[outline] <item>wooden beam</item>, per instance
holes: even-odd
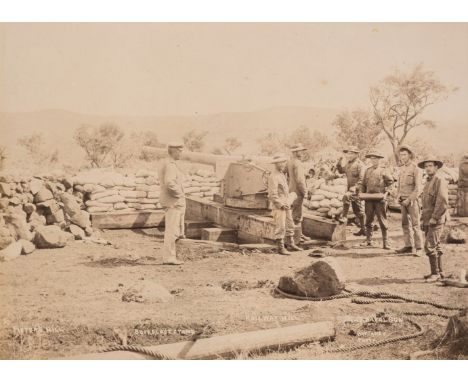
[[[178,359],[209,359],[232,358],[241,353],[263,352],[268,350],[272,351],[284,349],[289,349],[306,343],[329,340],[335,338],[335,327],[331,321],[322,321],[313,323],[240,333],[238,333],[199,339],[195,341],[188,341],[169,344],[146,347],[144,348],[162,353],[171,358]],[[69,357],[69,359],[85,359],[90,360],[101,359],[149,359],[150,357],[138,353],[122,351],[117,352],[99,353],[93,353]]]
[[[164,210],[156,210],[154,211],[117,212],[119,211],[111,212],[95,213],[91,214],[91,222],[93,228],[106,229],[120,229],[143,228],[161,227],[164,226]]]

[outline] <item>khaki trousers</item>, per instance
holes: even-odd
[[[408,206],[401,205],[402,226],[404,238],[405,247],[413,247],[417,249],[422,249],[422,238],[420,226],[420,208],[418,200],[414,201]]]
[[[275,238],[276,240],[280,239],[284,239],[285,236],[294,236],[294,228],[295,228],[291,209],[286,210],[282,209],[273,209],[272,212],[273,218],[275,225]]]
[[[183,226],[184,224],[185,206],[173,206],[165,209],[165,230],[164,234],[163,257],[163,261],[171,261],[176,259],[176,240],[182,235],[184,231]]]

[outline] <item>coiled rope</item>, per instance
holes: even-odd
[[[355,290],[355,291],[344,289],[344,293],[326,297],[319,297],[299,296],[282,291],[280,288],[277,287],[273,290],[284,297],[293,299],[311,301],[326,301],[344,298],[359,297],[364,297],[369,299],[359,299],[353,298],[351,302],[359,304],[370,304],[378,302],[395,303],[409,302],[412,303],[429,305],[437,308],[454,311],[455,310],[459,311],[465,308],[446,305],[427,300],[415,299],[391,293],[383,292],[375,292]],[[409,334],[378,341],[372,341],[368,343],[339,348],[335,347],[324,349],[321,353],[342,353],[365,349],[389,344],[397,342],[416,338],[424,334],[425,332],[421,325],[414,321],[407,318],[404,320],[409,323],[417,329],[415,332]],[[406,311],[401,314],[415,316],[427,316],[431,315],[449,319],[451,316],[439,313],[427,312],[412,312]]]

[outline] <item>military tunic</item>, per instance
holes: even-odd
[[[345,174],[347,179],[347,188],[348,192],[344,195],[342,200],[344,205],[350,204],[352,208],[355,215],[359,218],[363,216],[363,209],[362,202],[356,194],[349,190],[353,187],[355,187],[362,181],[365,171],[365,166],[363,162],[358,158],[354,159],[355,160],[349,161],[343,166],[340,160],[336,167],[337,171],[341,174]]]
[[[448,184],[444,177],[437,173],[430,178],[428,178],[423,190],[422,197],[422,222],[425,235],[425,242],[424,247],[427,256],[433,256],[437,257],[443,254],[440,245],[440,236],[446,222],[449,218],[448,207]],[[429,224],[432,218],[435,224]]]
[[[409,163],[400,167],[400,171],[398,185],[398,199],[400,203],[408,200],[408,205],[401,204],[401,209],[402,225],[405,247],[413,247],[417,249],[422,249],[422,241],[420,225],[420,206],[419,197],[422,191],[422,175],[420,170],[415,163]]]
[[[366,193],[386,193],[389,188],[394,182],[393,178],[389,173],[387,169],[381,166],[372,166],[366,169],[363,179],[358,185],[360,191]],[[386,235],[388,229],[387,218],[387,212],[386,197],[382,201],[373,201],[365,200],[366,230],[367,235],[370,236],[372,232],[372,223],[376,215],[383,235]]]
[[[303,163],[297,158],[292,158],[288,163],[289,187],[290,192],[295,192],[297,196],[291,207],[292,207],[292,213],[293,219],[296,224],[302,222],[303,218],[303,202],[304,198],[307,193],[307,187],[306,182],[305,171]]]
[[[289,187],[285,174],[276,169],[269,175],[268,182],[268,197],[272,205],[272,213],[275,226],[275,239],[282,239],[286,236],[294,236],[294,223],[291,208],[283,209],[284,205],[289,207],[288,199],[289,195]]]

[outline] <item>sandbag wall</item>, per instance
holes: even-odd
[[[347,182],[345,178],[338,178],[326,182],[322,182],[316,189],[312,191],[313,193],[309,200],[304,200],[304,205],[310,214],[327,218],[334,218],[340,215],[343,210],[343,206],[342,199],[347,189],[346,182]]]
[[[458,185],[456,184],[450,184],[448,185],[449,197],[449,207],[450,207],[449,211],[451,216],[453,216],[457,215],[458,194]]]
[[[145,211],[157,210],[162,208],[160,201],[160,188],[158,176],[155,171],[140,170],[134,174],[121,174],[113,172],[92,171],[78,174],[73,178],[75,194],[80,195],[86,209],[90,213],[109,213],[118,211],[122,212]],[[185,194],[209,199],[213,199],[213,195],[220,192],[220,182],[212,172],[199,170],[185,176],[184,185]]]
[[[6,260],[14,258],[21,254],[31,253],[36,247],[43,248],[53,248],[66,246],[67,240],[80,239],[93,234],[90,221],[89,214],[81,209],[82,201],[79,195],[75,195],[73,191],[73,182],[71,178],[60,172],[55,172],[32,177],[9,173],[0,173],[0,258]]]

